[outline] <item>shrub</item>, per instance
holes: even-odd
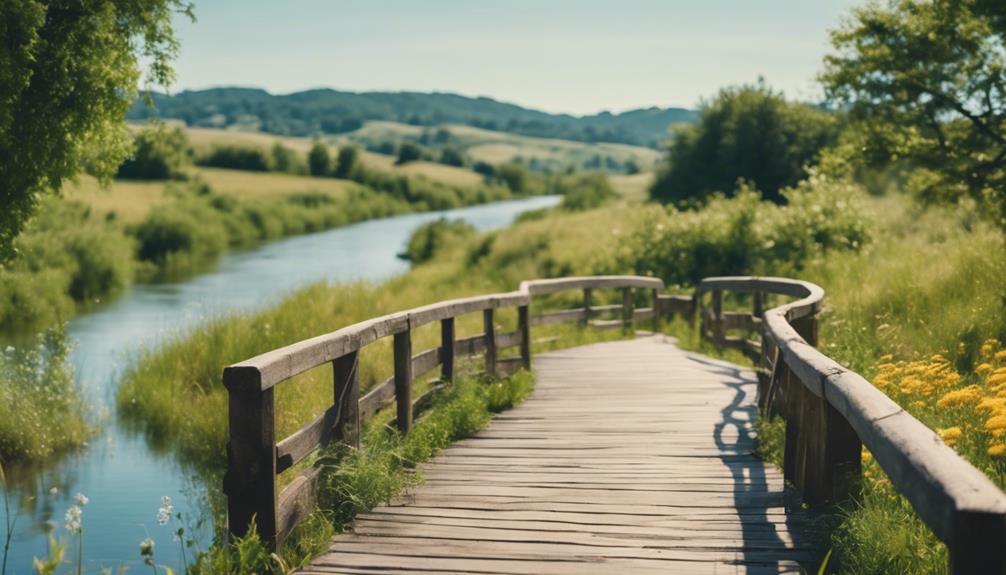
[[[407,260],[416,265],[430,260],[446,248],[474,235],[476,231],[472,225],[462,220],[454,220],[450,221],[445,218],[442,218],[422,225],[413,232],[403,253],[399,254],[400,258]]]
[[[760,83],[756,85],[724,89],[713,100],[702,105],[699,124],[681,127],[676,132],[669,150],[667,163],[650,190],[651,198],[684,207],[703,204],[715,191],[731,197],[739,179],[750,181],[763,192],[765,199],[778,203],[785,202],[780,190],[794,185],[804,177],[804,167],[815,160],[821,150],[836,141],[839,121],[834,116],[802,104],[788,102],[782,95]]]
[[[269,154],[263,149],[252,146],[226,145],[215,145],[210,152],[201,157],[197,157],[196,163],[201,166],[224,168],[240,170],[265,172],[270,171],[271,167]]]
[[[732,200],[717,194],[701,210],[681,211],[673,207],[665,209],[655,207],[647,211],[643,222],[622,242],[616,266],[647,274],[657,274],[670,284],[694,284],[703,277],[721,275],[756,275],[797,273],[812,261],[831,251],[857,250],[869,241],[868,225],[860,201],[861,191],[855,186],[816,174],[798,186],[783,191],[782,196],[789,204],[782,206],[762,202],[759,194],[749,186],[741,185]]]
[[[423,152],[421,147],[411,142],[402,142],[398,147],[396,163],[397,165],[401,165],[410,162],[422,159]]]
[[[271,163],[272,169],[278,172],[283,172],[299,175],[308,174],[308,168],[302,156],[293,150],[277,142],[271,150]]]
[[[560,205],[561,209],[569,211],[582,211],[596,208],[613,199],[617,196],[606,175],[597,172],[587,174],[564,176],[557,176],[554,180],[552,192],[563,195]]]
[[[337,178],[351,178],[357,170],[359,166],[359,158],[360,152],[359,148],[353,145],[349,145],[339,148],[337,164],[333,175]]]
[[[308,161],[309,173],[313,176],[326,176],[330,174],[332,170],[330,153],[327,145],[319,141],[315,141],[310,150],[308,156]]]
[[[134,137],[134,153],[119,166],[116,177],[124,179],[159,180],[177,179],[183,177],[186,169],[191,163],[189,148],[187,138],[180,128],[168,129],[160,127],[141,131]]]

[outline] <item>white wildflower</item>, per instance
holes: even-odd
[[[77,504],[82,507],[86,505],[90,501],[87,497],[81,493],[77,493],[74,498]]]
[[[67,511],[65,517],[65,528],[72,534],[77,534],[81,532],[82,528],[82,509],[76,505],[72,505]]]
[[[57,496],[59,491],[57,487],[51,487],[49,490],[49,494],[54,497]]]
[[[140,554],[143,558],[146,565],[153,565],[154,557],[154,541],[149,537],[140,542]]]
[[[164,495],[162,498],[162,506],[158,509],[157,520],[160,525],[164,525],[169,522],[173,514],[174,510],[169,497]]]

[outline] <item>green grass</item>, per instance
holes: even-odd
[[[324,451],[314,462],[321,470],[319,502],[321,507],[295,528],[275,557],[270,557],[255,533],[230,545],[218,545],[201,556],[192,574],[242,575],[251,571],[273,573],[302,567],[328,547],[332,536],[346,527],[358,514],[390,501],[403,492],[422,483],[422,475],[415,469],[418,464],[432,457],[455,441],[472,436],[489,422],[493,414],[510,408],[524,400],[533,389],[534,381],[530,373],[521,371],[505,379],[461,378],[448,385],[416,421],[411,432],[402,437],[393,426],[393,414],[386,410],[364,425],[363,447],[359,450],[337,447]]]
[[[32,342],[0,351],[0,464],[9,463],[41,462],[85,444],[95,431],[93,415],[80,407],[82,399],[67,360],[70,347],[63,329],[53,329]]]

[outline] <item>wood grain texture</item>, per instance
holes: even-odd
[[[359,515],[352,532],[336,537],[330,550],[305,568],[302,573],[572,573],[798,573],[797,561],[812,561],[812,517],[804,510],[787,510],[787,496],[780,473],[753,456],[756,382],[753,371],[681,351],[660,335],[631,340],[597,344],[534,356],[537,387],[527,402],[497,416],[485,431],[455,444],[421,468],[426,483],[390,504]]]

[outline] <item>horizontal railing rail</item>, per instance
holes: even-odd
[[[948,546],[952,574],[1006,573],[1006,496],[987,476],[964,460],[932,431],[859,374],[849,370],[815,348],[818,341],[818,316],[823,304],[824,290],[813,283],[783,278],[721,277],[703,279],[695,292],[693,304],[703,321],[703,334],[724,345],[734,346],[755,357],[761,368],[758,401],[764,415],[781,415],[786,421],[784,476],[798,487],[807,503],[814,505],[841,501],[854,495],[860,478],[862,445],[866,445],[895,488],[904,495],[932,532]],[[753,313],[747,314],[723,312],[723,292],[751,294]],[[768,294],[791,296],[797,300],[762,311]],[[761,332],[761,342],[725,335],[730,328]],[[710,294],[710,306],[704,304],[704,294]]]
[[[492,374],[521,367],[530,369],[531,325],[577,321],[597,327],[620,327],[631,329],[635,321],[649,318],[659,321],[657,307],[635,309],[633,289],[650,289],[656,305],[662,280],[638,276],[595,276],[521,282],[517,291],[443,301],[359,322],[341,329],[262,354],[224,369],[223,380],[229,396],[228,468],[223,485],[228,499],[228,529],[236,536],[244,535],[253,523],[262,539],[276,545],[316,506],[318,469],[312,466],[293,479],[282,491],[277,491],[277,476],[298,464],[319,448],[338,442],[359,449],[361,421],[396,403],[396,425],[401,433],[408,434],[414,417],[454,375],[456,358],[485,354],[485,372]],[[323,413],[290,436],[276,441],[274,387],[296,376],[326,364],[333,366],[333,402]],[[393,375],[361,396],[359,382],[359,351],[386,337],[393,337]],[[540,314],[532,318],[529,311],[532,298],[569,290],[584,290],[584,308]],[[419,327],[440,322],[441,345],[413,354],[411,333]],[[455,319],[461,315],[482,312],[484,333],[459,340],[455,333]],[[598,289],[622,289],[622,304],[613,306],[592,306],[591,293]],[[505,308],[517,308],[517,330],[509,333],[496,332],[496,311]],[[440,367],[440,382],[420,397],[413,398],[413,380]],[[520,352],[517,358],[499,359],[499,350],[518,347]],[[607,312],[621,312],[620,320],[594,320],[593,316]]]

